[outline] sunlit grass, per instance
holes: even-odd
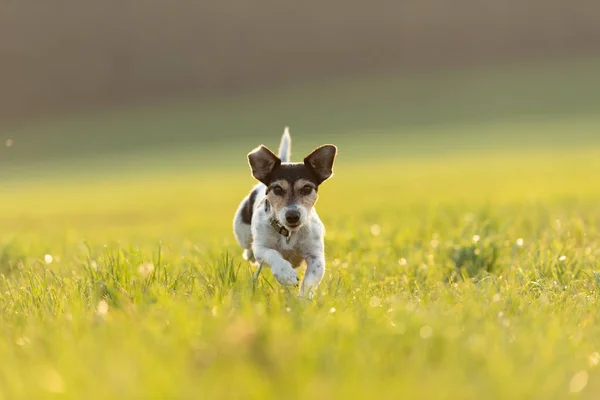
[[[65,118],[0,132],[0,399],[89,398],[315,398],[550,399],[574,396],[595,399],[600,388],[600,337],[598,304],[600,283],[600,154],[597,61],[561,65],[387,77],[310,86],[240,98]],[[276,283],[267,267],[258,273],[244,262],[231,232],[233,212],[252,185],[245,154],[262,141],[274,149],[283,126],[291,125],[295,161],[325,141],[339,146],[335,177],[321,187],[318,211],[326,227],[327,274],[315,299],[307,302]]]
[[[238,202],[252,184],[243,156],[237,165],[201,171],[174,168],[132,175],[100,174],[88,180],[81,176],[46,178],[16,185],[0,194],[0,304],[2,335],[0,342],[0,398],[262,398],[522,398],[564,398],[575,393],[592,398],[600,388],[597,369],[600,347],[598,296],[600,282],[600,151],[594,146],[536,147],[438,152],[405,157],[388,149],[385,158],[369,147],[342,147],[335,177],[321,188],[318,209],[327,227],[328,272],[315,300],[303,301],[276,283],[267,268],[259,276],[244,262],[231,234],[231,219]]]

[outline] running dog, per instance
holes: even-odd
[[[277,155],[262,144],[247,155],[252,174],[259,182],[243,200],[236,211],[233,224],[235,237],[243,250],[243,257],[250,262],[269,265],[276,280],[281,284],[287,286],[298,286],[299,282],[295,268],[306,262],[306,272],[299,292],[300,296],[312,298],[325,273],[324,239],[325,229],[314,207],[318,197],[318,189],[321,184],[332,176],[334,162],[337,152],[336,146],[328,144],[318,147],[299,163],[290,163],[291,149],[291,138],[288,128],[285,128]]]

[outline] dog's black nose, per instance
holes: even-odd
[[[300,218],[300,212],[297,210],[290,210],[285,213],[286,220],[287,222],[291,224],[295,224],[299,222]]]

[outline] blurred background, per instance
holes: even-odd
[[[344,1],[310,0],[299,2],[264,0],[253,1],[63,0],[52,2],[9,0],[0,2],[0,177],[6,180],[22,172],[47,173],[49,165],[81,165],[91,169],[97,163],[121,167],[128,163],[138,168],[137,154],[153,166],[167,159],[200,167],[246,163],[240,156],[260,142],[275,147],[284,126],[289,125],[301,152],[323,142],[346,143],[349,155],[366,150],[391,154],[438,151],[532,143],[536,145],[586,143],[600,135],[600,3],[596,0],[466,0]]]

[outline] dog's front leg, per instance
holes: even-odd
[[[254,246],[254,253],[256,260],[260,263],[266,262],[271,268],[273,275],[280,284],[287,286],[298,286],[298,277],[291,264],[291,263],[284,259],[280,253],[276,250],[261,246]]]
[[[304,297],[313,298],[317,288],[322,280],[325,273],[325,259],[323,254],[319,255],[311,255],[306,257],[307,268],[300,290],[300,296]]]

